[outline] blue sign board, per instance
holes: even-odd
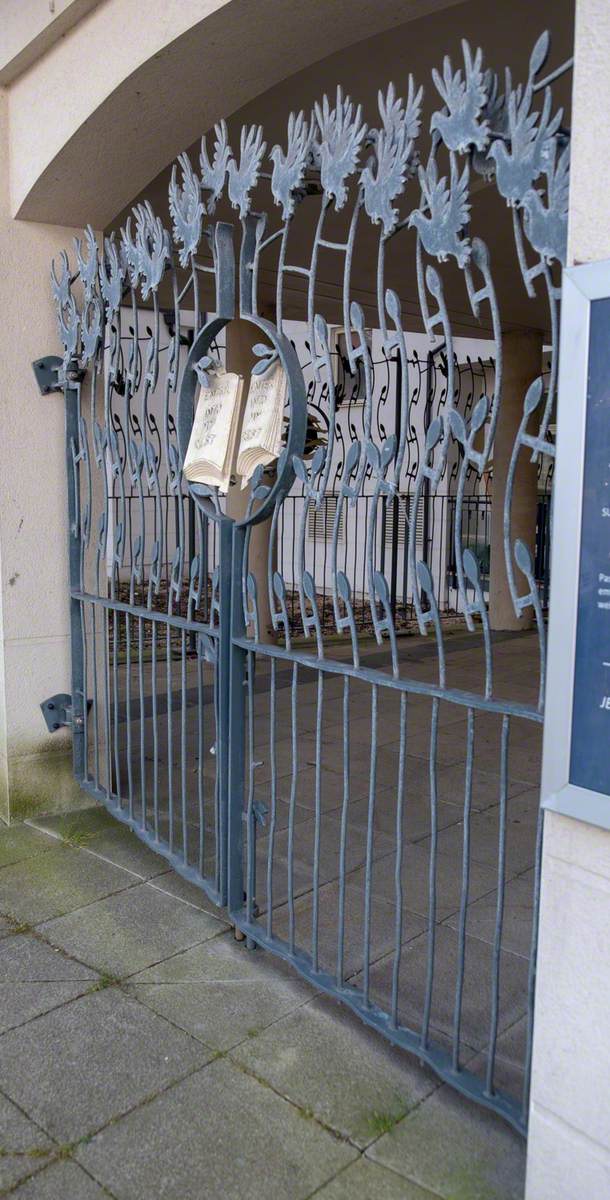
[[[569,780],[571,784],[610,796],[610,334],[610,299],[598,299],[591,302],[590,315],[584,469],[577,620]]]

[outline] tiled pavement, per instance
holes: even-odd
[[[266,954],[247,951],[199,891],[183,882],[127,831],[98,809],[47,822],[48,832],[25,826],[0,831],[0,1148],[0,1194],[24,1200],[276,1200],[432,1200],[518,1200],[523,1195],[524,1143],[508,1127],[439,1084],[435,1077]],[[484,898],[476,915],[483,929],[488,918]]]

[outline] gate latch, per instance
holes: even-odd
[[[74,718],[71,694],[59,693],[50,697],[40,705],[43,716],[50,732],[55,732],[64,726],[73,729],[82,727],[84,723],[82,716]]]

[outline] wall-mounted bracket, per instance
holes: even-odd
[[[43,716],[50,732],[55,732],[64,726],[73,729],[81,729],[85,723],[82,716],[75,717],[73,713],[72,696],[66,693],[59,693],[50,697],[40,705]],[[92,702],[88,701],[87,708],[91,707]]]
[[[62,393],[66,385],[73,386],[82,381],[86,375],[86,369],[80,365],[77,359],[72,359],[64,370],[64,360],[57,355],[50,355],[33,362],[32,366],[41,395],[47,395],[53,393]]]
[[[63,361],[61,357],[54,355],[50,355],[34,361],[32,365],[34,373],[41,395],[47,395],[53,393],[59,393],[63,391],[63,385],[60,379],[60,375],[63,365]]]

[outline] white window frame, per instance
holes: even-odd
[[[610,796],[572,784],[569,779],[570,765],[579,579],[589,352],[590,310],[592,301],[610,298],[610,260],[568,268],[563,275],[558,399],[556,469],[554,475],[554,496],[547,679],[543,746],[542,803],[543,808],[610,830]]]

